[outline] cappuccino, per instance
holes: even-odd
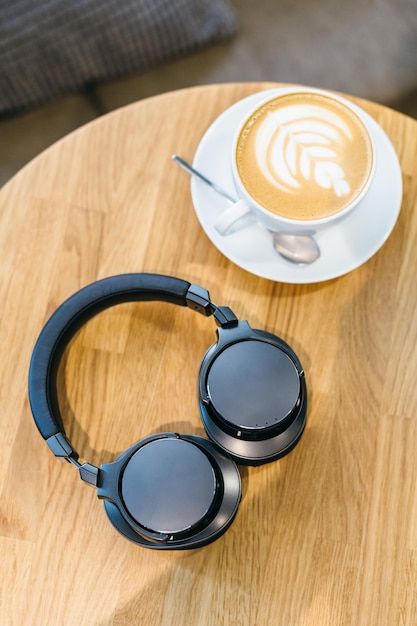
[[[278,216],[293,220],[320,220],[335,215],[355,203],[370,180],[374,158],[372,142],[365,125],[355,112],[342,102],[330,96],[307,91],[281,95],[272,99],[258,108],[242,126],[236,145],[235,161],[239,178],[247,193],[266,210]]]

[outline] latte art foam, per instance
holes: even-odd
[[[236,163],[240,178],[248,193],[260,204],[273,213],[292,219],[321,219],[339,212],[348,206],[359,196],[369,179],[372,169],[373,160],[372,145],[366,128],[354,112],[342,103],[325,95],[306,92],[279,96],[258,109],[246,123],[237,142]]]

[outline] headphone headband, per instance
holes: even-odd
[[[68,298],[53,314],[44,327],[36,343],[32,356],[29,371],[29,399],[34,419],[40,433],[56,456],[77,460],[78,455],[73,449],[66,437],[58,402],[56,381],[58,369],[64,350],[77,331],[90,319],[105,309],[122,303],[134,301],[160,301],[188,307],[206,316],[213,315],[218,325],[224,328],[235,326],[239,322],[229,307],[218,307],[212,303],[207,290],[183,280],[169,276],[140,273],[133,273],[114,276],[97,281],[85,287]]]

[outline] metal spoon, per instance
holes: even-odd
[[[320,254],[320,250],[314,238],[309,235],[298,235],[282,232],[273,232],[272,235],[274,248],[278,254],[288,261],[294,264],[301,265],[311,264],[319,258]],[[224,190],[190,165],[180,157],[174,154],[171,158],[190,174],[203,182],[214,191],[232,203],[236,203],[236,198],[234,198]]]

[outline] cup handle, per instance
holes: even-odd
[[[222,212],[214,223],[215,228],[219,234],[224,235],[230,234],[230,229],[241,219],[251,213],[251,209],[244,199],[240,199]]]

